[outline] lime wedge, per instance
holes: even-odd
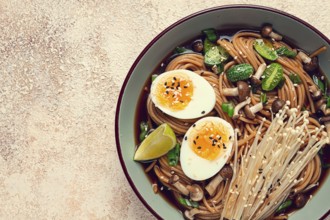
[[[144,139],[135,153],[134,158],[135,161],[143,161],[150,160],[161,157],[162,156],[172,149],[176,144],[176,138],[175,134],[172,129],[168,124],[164,123],[158,127]]]

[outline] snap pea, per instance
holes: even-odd
[[[256,39],[253,44],[254,48],[260,55],[268,60],[273,61],[277,59],[278,57],[277,53],[272,46],[272,45],[265,40],[263,39]]]
[[[231,82],[235,82],[248,79],[253,73],[254,71],[253,67],[249,64],[239,64],[230,68],[227,72],[227,77]]]
[[[262,85],[262,89],[265,91],[269,91],[273,90],[281,81],[283,77],[284,79],[283,72],[283,68],[280,64],[276,63],[273,63],[268,66],[267,67],[263,74]]]
[[[228,59],[226,58],[228,57],[223,56],[220,52],[219,46],[215,46],[211,48],[205,53],[204,60],[205,64],[212,67],[215,65],[218,65]]]
[[[288,48],[284,46],[281,47],[277,49],[276,50],[277,54],[280,56],[285,56],[290,58],[294,58],[297,54],[295,51],[291,50]]]

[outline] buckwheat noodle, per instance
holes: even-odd
[[[258,112],[253,120],[247,118],[243,115],[237,120],[233,120],[222,110],[221,106],[223,102],[231,101],[237,104],[239,99],[233,97],[223,96],[223,89],[235,87],[227,78],[225,73],[218,75],[212,72],[208,71],[204,64],[204,57],[199,54],[185,54],[177,57],[167,64],[165,71],[180,69],[187,69],[193,71],[207,80],[214,89],[216,96],[216,104],[214,110],[208,114],[218,116],[228,121],[237,131],[237,148],[232,150],[232,154],[227,163],[233,165],[245,155],[254,143],[256,138],[260,141],[266,134],[269,127],[272,126],[272,117],[271,106],[274,100],[278,98],[290,101],[289,107],[297,109],[296,115],[301,114],[302,107],[305,106],[308,111],[315,114],[315,108],[314,103],[309,92],[309,86],[313,85],[313,81],[309,75],[304,71],[302,61],[297,55],[296,58],[279,57],[276,61],[283,66],[284,74],[286,79],[284,85],[280,88],[267,93],[268,102],[262,111]],[[241,32],[234,35],[231,41],[224,39],[220,39],[217,43],[227,50],[233,59],[224,66],[224,73],[233,65],[241,63],[250,63],[256,71],[260,65],[267,62],[253,49],[253,42],[258,38],[262,38],[259,34],[251,32]],[[212,196],[206,194],[200,203],[199,207],[194,210],[196,213],[195,218],[200,219],[220,219],[223,210],[228,203],[223,202],[228,198],[229,191],[234,186],[230,186],[230,181],[222,181]],[[149,167],[148,171],[153,169],[159,180],[163,185],[170,189],[176,199],[181,198],[181,192],[168,181],[173,174],[179,176],[179,182],[185,187],[195,182],[184,175],[180,165],[173,167],[168,165],[166,156],[163,156]],[[317,153],[308,162],[307,160],[297,178],[299,181],[295,184],[291,186],[291,194],[303,193],[317,186],[321,175],[321,162]],[[151,121],[158,125],[166,122],[170,125],[176,134],[179,142],[188,129],[197,119],[191,119],[187,120],[177,119],[167,115],[155,107],[149,97],[146,103],[149,116]],[[309,124],[306,127],[311,134],[321,126],[314,118],[308,117]],[[289,77],[290,73],[296,73],[301,79],[302,83],[298,85],[293,84]],[[254,105],[260,102],[260,91],[250,94],[251,102]],[[268,214],[265,210],[265,215],[272,219],[288,219],[287,213],[279,216],[274,216],[274,212]],[[290,48],[290,46],[281,41],[274,43],[279,46],[284,45]],[[199,182],[201,186],[205,187],[210,180]],[[306,146],[311,137],[305,139]],[[185,209],[189,210],[194,208],[186,206]],[[281,200],[288,195],[282,195]],[[257,216],[257,212],[253,214]]]

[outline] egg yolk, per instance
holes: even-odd
[[[182,110],[188,105],[192,98],[193,94],[193,83],[189,78],[189,77],[182,74],[174,74],[168,77],[167,77],[160,82],[157,86],[157,92],[156,94],[159,104],[170,109],[175,111]]]
[[[201,126],[195,126],[194,132],[191,133],[190,141],[190,145],[195,153],[199,156],[205,159],[209,160],[213,160],[220,156],[226,148],[226,143],[232,138],[226,128],[226,127],[221,124],[215,124],[211,122],[207,122],[207,123]]]

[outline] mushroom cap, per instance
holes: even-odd
[[[269,35],[272,31],[272,26],[270,25],[267,25],[263,26],[263,27],[261,31],[261,35],[264,37],[268,37]]]
[[[311,58],[311,62],[303,65],[303,69],[307,72],[310,73],[317,69],[319,65],[318,64],[318,59],[316,56]]]
[[[204,195],[203,189],[197,184],[191,184],[193,185],[188,185],[187,188],[188,189],[190,193],[189,196],[190,194],[190,199],[193,201],[201,201],[203,199]]]
[[[312,98],[314,101],[319,100],[322,96],[322,92],[319,90],[317,90],[317,91],[311,94]]]
[[[330,116],[323,116],[325,117],[322,117],[318,120],[322,123],[325,123],[330,121]]]
[[[250,119],[254,119],[255,118],[255,114],[252,112],[249,105],[246,105],[244,108],[244,112],[247,118],[248,117]]]
[[[239,102],[246,100],[246,99],[250,94],[250,88],[248,83],[244,81],[239,81],[237,82],[238,94]]]
[[[304,194],[297,194],[294,199],[294,203],[297,208],[301,208],[304,207],[308,200],[308,197]]]
[[[285,104],[285,101],[280,99],[277,99],[273,101],[271,108],[273,113],[277,113],[278,111],[282,109]]]
[[[178,175],[172,175],[169,179],[169,183],[172,184],[177,183],[175,182],[179,181],[179,179],[180,179]]]
[[[195,40],[192,44],[192,47],[195,52],[202,52],[203,48],[204,48],[203,43],[201,39],[199,39]]]
[[[259,79],[258,79],[254,76],[252,76],[251,79],[251,83],[252,85],[256,85],[257,86],[261,84],[263,82]]]
[[[229,165],[225,165],[220,171],[220,175],[225,179],[231,179],[233,175],[233,170],[231,166]]]

